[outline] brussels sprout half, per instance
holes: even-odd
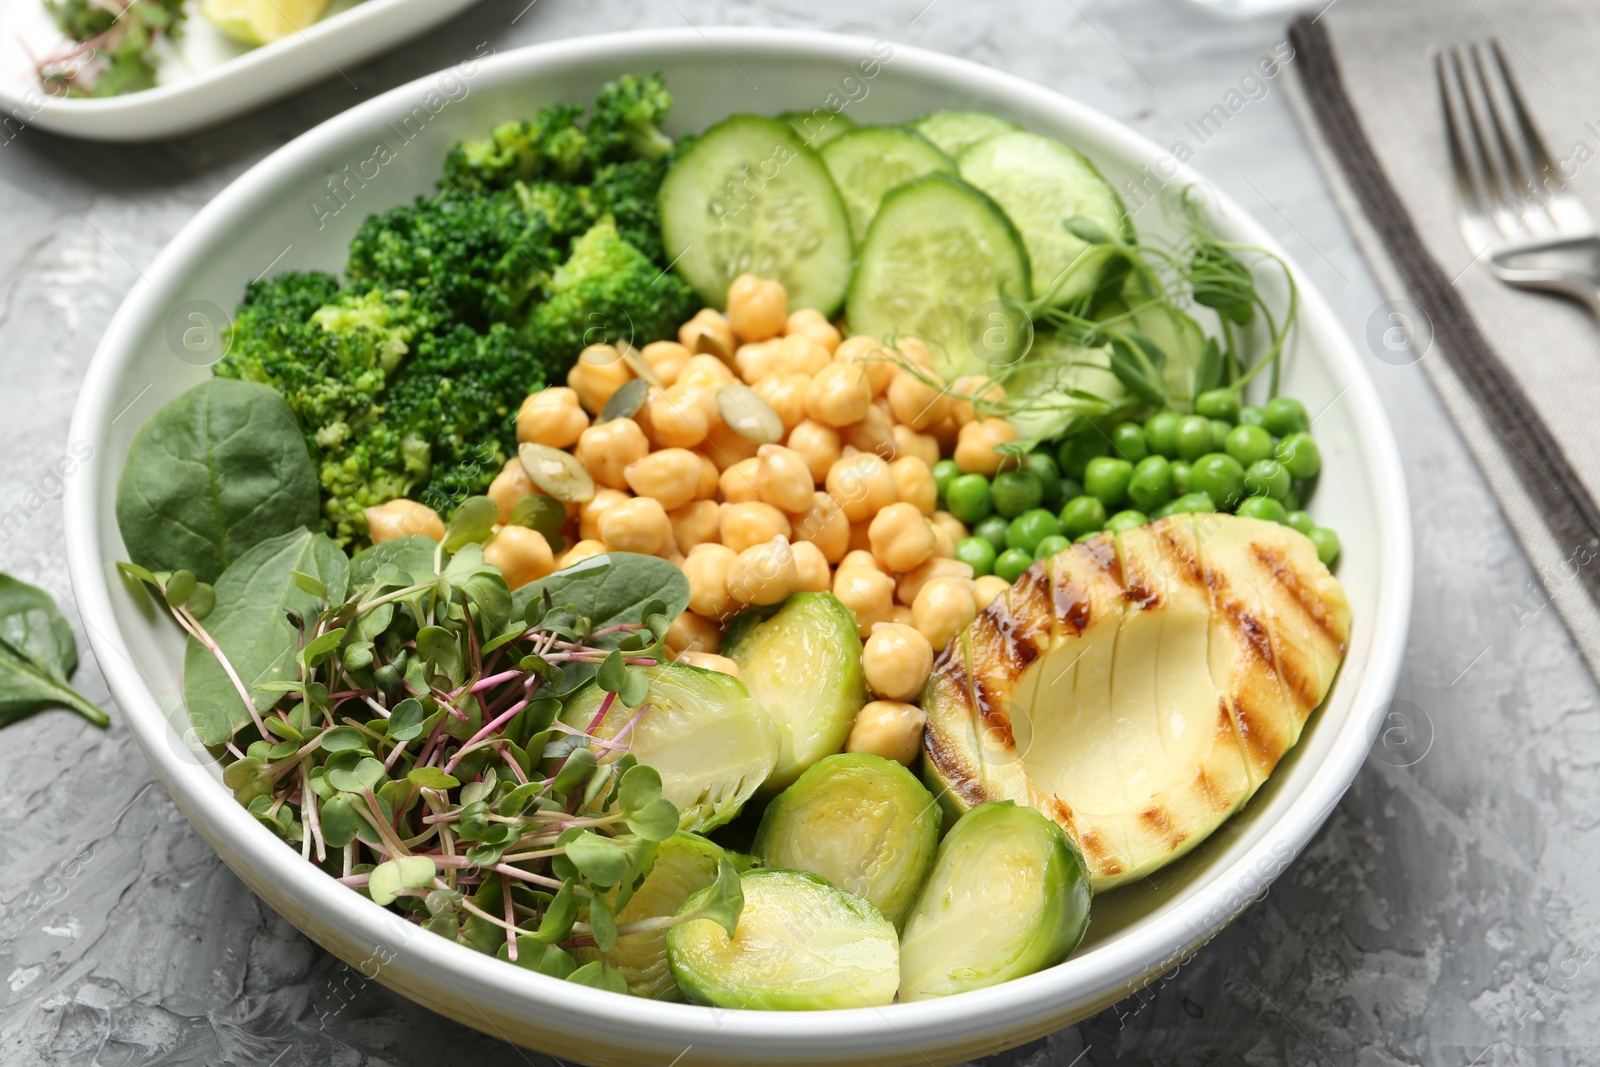
[[[829,756],[810,767],[766,808],[753,848],[767,866],[809,871],[869,901],[898,928],[903,924],[930,869],[938,848],[942,814],[935,800],[910,771],[898,763],[876,755],[853,753]]]
[[[914,1001],[986,987],[1041,970],[1064,960],[1080,942],[1087,927],[1091,892],[1087,870],[1080,852],[1057,824],[1034,810],[1007,802],[982,804],[961,817],[942,842],[935,865],[905,925],[901,953],[901,1001]]]

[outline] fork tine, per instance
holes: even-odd
[[[1487,207],[1468,161],[1461,128],[1452,99],[1449,71],[1444,51],[1435,52],[1435,63],[1441,110],[1443,114],[1452,169],[1458,197],[1466,210],[1482,214],[1487,214]]]
[[[1536,178],[1525,160],[1534,154],[1525,144],[1521,150],[1511,142],[1494,89],[1494,83],[1485,68],[1481,50],[1475,42],[1471,47],[1472,65],[1476,73],[1489,124],[1492,127],[1509,183],[1508,194],[1526,200],[1526,194],[1537,189]],[[1503,90],[1510,92],[1509,86],[1502,86]]]
[[[1498,40],[1492,40],[1490,46],[1504,89],[1530,160],[1535,168],[1543,173],[1545,177],[1555,177],[1559,185],[1560,180],[1550,154],[1526,107],[1519,85],[1509,68]]]
[[[1478,173],[1488,195],[1488,211],[1497,227],[1506,239],[1512,239],[1525,230],[1512,205],[1514,195],[1498,161],[1493,157],[1478,103],[1474,98],[1473,83],[1460,49],[1451,49],[1451,65],[1470,137],[1470,145]]]

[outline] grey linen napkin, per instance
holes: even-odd
[[[1290,28],[1295,53],[1289,95],[1320,164],[1389,302],[1373,313],[1364,340],[1378,359],[1398,364],[1420,361],[1472,451],[1540,579],[1507,607],[1516,625],[1553,603],[1594,673],[1600,677],[1600,390],[1600,325],[1574,302],[1506,287],[1469,251],[1457,226],[1458,213],[1432,59],[1440,46],[1498,38],[1547,145],[1571,188],[1600,219],[1600,63],[1600,10],[1589,3],[1517,0],[1449,0],[1414,5],[1342,4],[1300,19]]]

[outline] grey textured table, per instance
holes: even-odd
[[[1400,438],[1417,527],[1416,615],[1393,725],[1320,835],[1263,899],[1188,965],[1088,1023],[991,1061],[991,1065],[1158,1064],[1579,1064],[1600,1060],[1597,946],[1600,728],[1595,689],[1552,611],[1530,611],[1536,576],[1511,539],[1482,481],[1418,370],[1373,360],[1370,364]],[[1222,99],[1284,35],[1280,18],[1236,23],[1174,0],[933,0],[757,1],[491,0],[422,42],[207,134],[150,148],[82,145],[28,129],[0,151],[0,512],[21,504],[32,516],[19,530],[0,532],[0,568],[53,589],[77,624],[64,574],[59,486],[49,468],[64,452],[77,383],[110,316],[141,270],[205,200],[284,140],[366,97],[461,59],[486,39],[497,48],[642,25],[754,23],[856,32],[939,49],[1011,71],[1099,107],[1164,143],[1196,140],[1185,126]],[[84,1065],[515,1065],[553,1062],[443,1020],[362,979],[266,910],[209,851],[167,798],[119,723],[104,732],[59,711],[0,733],[0,1063]],[[1194,164],[1263,220],[1306,269],[1359,339],[1381,302],[1294,127],[1279,86],[1269,83],[1198,149]],[[77,679],[90,698],[111,705],[91,656]]]

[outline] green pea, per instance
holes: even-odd
[[[1033,564],[1033,558],[1028,552],[1021,549],[1009,549],[999,555],[994,564],[993,573],[1008,583],[1013,583]]]
[[[1154,455],[1145,458],[1136,465],[1127,490],[1128,497],[1137,508],[1149,511],[1167,502],[1173,495],[1172,465],[1162,456]]]
[[[1285,523],[1297,531],[1308,536],[1315,525],[1314,521],[1308,513],[1302,510],[1294,509],[1287,512]]]
[[[1241,404],[1239,394],[1231,388],[1217,388],[1201,393],[1194,401],[1194,413],[1213,419],[1223,419],[1231,422],[1239,419]]]
[[[997,551],[995,545],[982,536],[970,536],[957,543],[954,550],[956,560],[972,566],[974,577],[980,577],[991,573],[997,557]]]
[[[1192,465],[1187,462],[1177,460],[1170,463],[1172,478],[1172,491],[1175,496],[1180,496],[1192,491]]]
[[[1084,482],[1087,493],[1099,499],[1108,507],[1116,506],[1125,498],[1133,472],[1133,465],[1125,459],[1110,457],[1100,457],[1090,461],[1085,472]]]
[[[991,492],[994,509],[998,514],[1010,518],[1039,506],[1042,498],[1042,488],[1033,474],[1020,470],[1008,470],[997,473],[992,481]]]
[[[1067,502],[1060,514],[1060,525],[1064,534],[1075,539],[1086,533],[1096,532],[1104,528],[1107,515],[1104,504],[1097,498],[1089,495],[1081,495]]]
[[[1309,490],[1302,492],[1300,487],[1292,485],[1282,500],[1286,508],[1292,511],[1301,510],[1304,506],[1303,502],[1309,498]]]
[[[998,515],[990,515],[971,527],[972,535],[989,542],[996,552],[1004,550],[1006,543],[1006,536],[1010,521]]]
[[[1176,442],[1178,455],[1184,460],[1191,462],[1213,450],[1213,432],[1210,422],[1204,416],[1190,415],[1181,419],[1176,432]]]
[[[1309,421],[1306,409],[1303,403],[1296,399],[1288,397],[1275,397],[1268,401],[1264,410],[1264,426],[1268,431],[1281,438],[1297,432],[1309,431]]]
[[[1084,491],[1080,480],[1064,476],[1061,479],[1059,494],[1059,500],[1062,504],[1078,496],[1084,495]]]
[[[1106,530],[1113,532],[1120,532],[1147,524],[1151,520],[1143,511],[1128,509],[1119,512],[1109,518],[1106,524]]]
[[[1225,420],[1211,418],[1210,423],[1212,434],[1212,446],[1211,451],[1224,451],[1224,445],[1228,435],[1234,429],[1233,424]]]
[[[1226,437],[1224,443],[1224,451],[1246,467],[1259,460],[1271,458],[1274,454],[1274,442],[1272,436],[1264,429],[1258,426],[1242,424],[1233,428]]]
[[[1282,524],[1287,524],[1288,512],[1279,501],[1269,496],[1250,496],[1241,502],[1235,513],[1241,517],[1260,519]]]
[[[1042,452],[1032,452],[1025,458],[1025,469],[1037,479],[1041,488],[1041,505],[1056,510],[1064,501],[1061,491],[1062,481],[1058,465],[1054,457]]]
[[[1113,428],[1111,436],[1112,449],[1117,455],[1131,463],[1136,463],[1151,453],[1142,426],[1132,422],[1122,422]]]
[[[1326,527],[1314,526],[1307,534],[1316,549],[1319,560],[1326,566],[1331,567],[1340,554],[1341,548],[1340,540],[1336,532]]]
[[[1159,519],[1181,513],[1207,513],[1216,511],[1216,507],[1210,496],[1204,492],[1192,492],[1177,498],[1156,510],[1152,518]]]
[[[1060,468],[1063,475],[1081,480],[1087,464],[1092,458],[1110,455],[1110,442],[1096,429],[1091,427],[1087,430],[1062,442],[1058,454]]]
[[[1031,555],[1040,541],[1047,537],[1059,535],[1062,530],[1062,525],[1056,515],[1043,509],[1033,509],[1013,519],[1008,529],[1006,543],[1008,549],[1022,549]]]
[[[956,518],[970,526],[988,516],[993,511],[993,502],[989,480],[979,473],[962,474],[949,484],[946,495],[947,508]]]
[[[1321,466],[1320,452],[1313,438],[1306,432],[1295,432],[1279,440],[1276,451],[1277,458],[1294,478],[1298,480],[1313,478],[1320,472]]]
[[[1161,410],[1150,416],[1145,423],[1145,432],[1147,444],[1152,453],[1170,458],[1177,457],[1177,430],[1182,417],[1179,413],[1169,410]]]
[[[1045,560],[1068,548],[1070,543],[1066,537],[1057,534],[1045,537],[1038,542],[1033,551],[1035,561]]]
[[[931,471],[936,487],[939,502],[942,507],[946,500],[946,494],[949,486],[961,473],[954,461],[950,459],[942,459],[934,464]]]
[[[1251,405],[1245,405],[1240,410],[1237,421],[1240,425],[1265,426],[1265,412],[1262,407]]]
[[[1232,508],[1244,495],[1244,468],[1232,457],[1224,453],[1209,453],[1194,462],[1191,478],[1192,491],[1205,492],[1212,501],[1225,508]]]
[[[1271,459],[1263,459],[1250,464],[1245,473],[1244,492],[1251,497],[1265,496],[1281,503],[1292,487],[1289,473],[1278,461]]]

